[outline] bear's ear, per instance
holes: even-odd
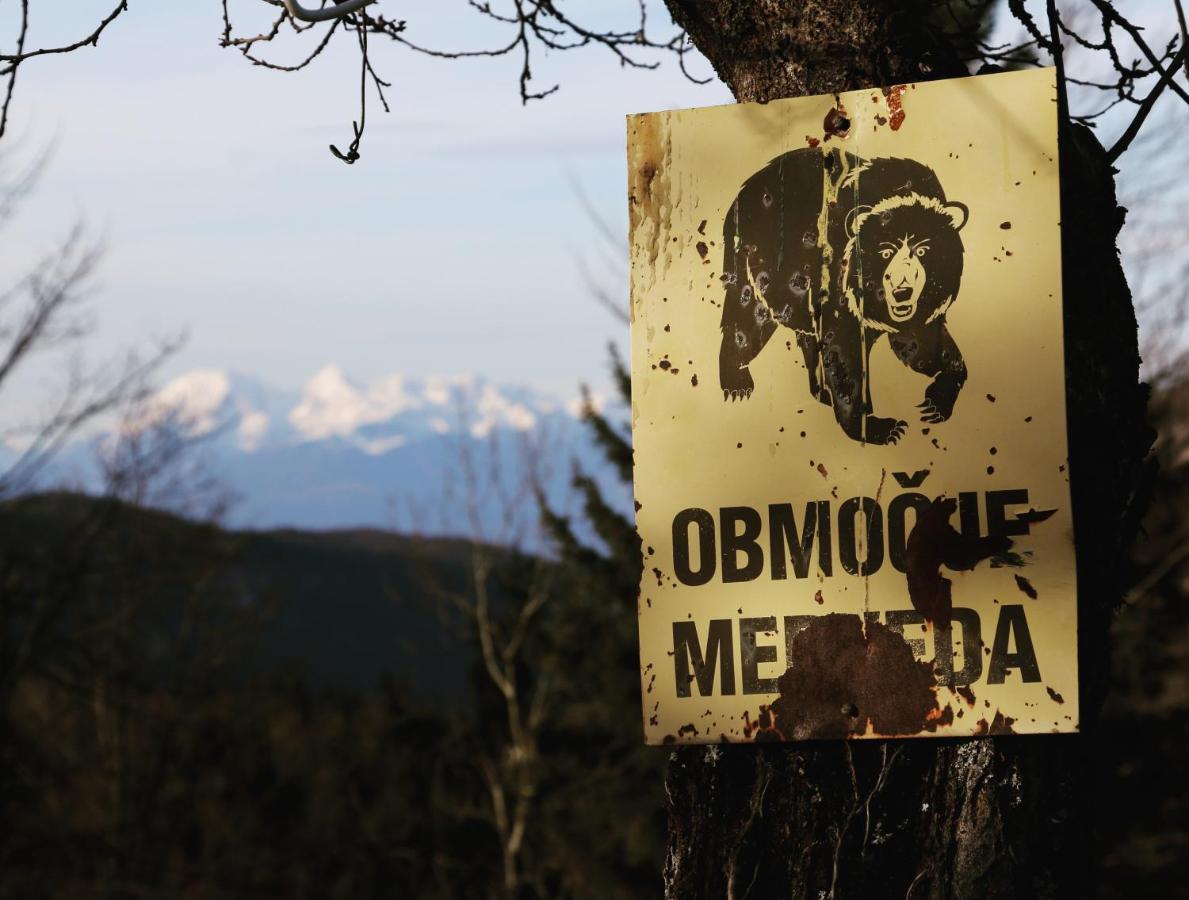
[[[855,207],[848,212],[845,221],[845,229],[848,238],[854,238],[860,219],[871,212],[872,207],[868,205],[861,205]]]
[[[969,209],[965,204],[955,201],[945,203],[943,210],[950,219],[955,231],[961,231],[964,226],[967,222],[969,217]]]

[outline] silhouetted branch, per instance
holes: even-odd
[[[279,71],[295,71],[306,68],[325,51],[336,31],[347,30],[356,32],[364,81],[359,118],[353,123],[353,139],[345,152],[331,145],[332,154],[350,165],[358,160],[366,119],[366,82],[369,78],[386,111],[388,107],[382,89],[390,85],[378,75],[369,55],[367,35],[381,36],[414,53],[438,59],[453,60],[518,56],[520,63],[517,81],[521,103],[543,99],[555,93],[561,85],[535,88],[534,62],[541,52],[577,50],[588,47],[603,47],[623,68],[656,69],[660,63],[655,55],[674,55],[683,74],[694,83],[707,83],[711,78],[700,79],[688,72],[686,56],[691,50],[683,31],[674,27],[667,36],[656,37],[650,32],[645,0],[634,0],[635,13],[629,28],[599,28],[590,26],[575,16],[561,11],[552,0],[509,0],[510,8],[501,11],[485,0],[467,0],[467,6],[479,17],[508,33],[506,38],[486,47],[456,49],[436,47],[408,38],[406,21],[387,18],[372,6],[335,20],[321,34],[311,50],[296,63],[278,63],[259,54],[257,47],[273,43],[285,33],[303,35],[314,27],[296,22],[286,8],[274,0],[263,0],[280,10],[267,29],[253,36],[236,36],[228,0],[222,0],[224,26],[220,46],[238,50],[251,64]]]

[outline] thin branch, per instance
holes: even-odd
[[[1158,83],[1142,102],[1138,111],[1120,137],[1107,153],[1107,162],[1112,163],[1131,145],[1154,106],[1156,101],[1175,76],[1178,70],[1184,65],[1186,52],[1183,46],[1174,61]]]
[[[1166,71],[1161,64],[1162,60],[1156,56],[1140,33],[1140,28],[1133,23],[1121,16],[1108,0],[1090,0],[1103,14],[1104,21],[1108,21],[1118,25],[1128,34],[1147,59],[1152,68],[1152,72],[1161,74],[1162,77],[1166,75]],[[1189,92],[1171,79],[1167,82],[1173,89],[1185,102],[1189,104]]]
[[[0,139],[6,132],[10,107],[14,92],[21,57],[24,52],[24,47],[27,35],[29,19],[29,9],[28,0],[21,0],[21,23],[17,43],[17,59],[2,74],[7,74],[8,79],[5,90],[3,105],[0,109]]]
[[[100,22],[92,32],[82,39],[66,45],[44,48],[27,52],[20,46],[15,54],[0,54],[0,62],[6,62],[10,65],[0,69],[0,76],[7,75],[17,66],[31,58],[45,55],[70,53],[88,46],[96,47],[100,37],[110,24],[128,9],[128,0],[121,0],[114,9],[105,17]],[[27,19],[27,0],[22,0],[22,6],[26,9],[24,14]]]

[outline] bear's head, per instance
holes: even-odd
[[[843,258],[843,281],[849,309],[868,325],[890,332],[933,321],[943,315],[958,293],[963,264],[963,245],[959,234],[969,215],[965,205],[909,192],[887,198],[871,206],[859,206],[850,212],[847,223],[848,241]]]

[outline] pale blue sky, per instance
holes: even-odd
[[[656,73],[622,69],[600,48],[536,59],[540,87],[561,82],[559,94],[522,108],[516,91],[519,60],[437,61],[373,41],[375,63],[391,84],[389,116],[372,101],[362,161],[350,168],[330,157],[326,144],[346,145],[357,106],[357,50],[342,38],[307,72],[283,74],[257,69],[217,44],[222,27],[219,0],[134,3],[94,50],[34,60],[22,68],[13,125],[27,152],[52,142],[54,162],[18,226],[6,232],[0,274],[11,273],[82,217],[109,245],[93,307],[101,324],[88,350],[94,358],[186,328],[190,339],[161,375],[212,367],[253,374],[280,387],[296,388],[328,361],[364,382],[393,371],[416,375],[469,372],[570,394],[577,380],[605,381],[605,344],[612,338],[626,344],[626,328],[587,297],[577,258],[598,259],[599,239],[570,186],[576,177],[605,218],[617,227],[626,227],[624,117],[629,112],[729,102],[724,85],[694,86],[668,61]],[[441,46],[474,47],[497,42],[461,0],[379,0],[378,11],[410,21],[410,38]],[[34,3],[32,46],[70,39],[110,8],[111,0],[70,0],[70,14],[53,17]],[[231,0],[246,33],[256,33],[268,8],[253,0]],[[1174,255],[1184,239],[1178,215],[1156,230],[1171,237]],[[284,61],[298,59],[309,41],[266,50]],[[1165,4],[1136,0],[1129,7],[1167,21]],[[629,10],[633,3],[588,0],[577,8]],[[0,32],[8,36],[15,4],[0,6]],[[658,34],[666,17],[656,2]]]
[[[534,384],[569,393],[580,378],[604,381],[606,340],[626,341],[626,329],[586,296],[576,259],[598,240],[570,185],[576,176],[608,221],[626,228],[624,118],[628,112],[724,102],[730,97],[723,85],[693,86],[672,63],[655,72],[625,71],[600,49],[542,57],[535,63],[542,87],[559,80],[560,93],[524,108],[518,99],[516,59],[437,62],[373,40],[374,62],[391,84],[389,116],[371,103],[362,161],[350,168],[329,156],[327,143],[347,144],[357,105],[358,68],[356,48],[346,39],[304,73],[283,74],[257,69],[217,45],[221,24],[218,0],[135,4],[93,50],[36,60],[22,69],[14,125],[28,147],[53,141],[54,162],[3,253],[5,271],[83,217],[109,245],[95,306],[101,325],[90,352],[98,356],[138,340],[188,329],[189,341],[163,375],[203,366],[238,370],[293,388],[331,360],[363,381],[394,370],[411,374],[474,372],[499,380]],[[462,2],[380,0],[377,10],[411,21],[410,37],[465,47],[493,42]],[[109,0],[71,0],[71,15],[33,24],[36,45],[70,36]],[[272,53],[288,61],[296,58],[309,41],[278,46]],[[260,4],[238,0],[247,33]]]

